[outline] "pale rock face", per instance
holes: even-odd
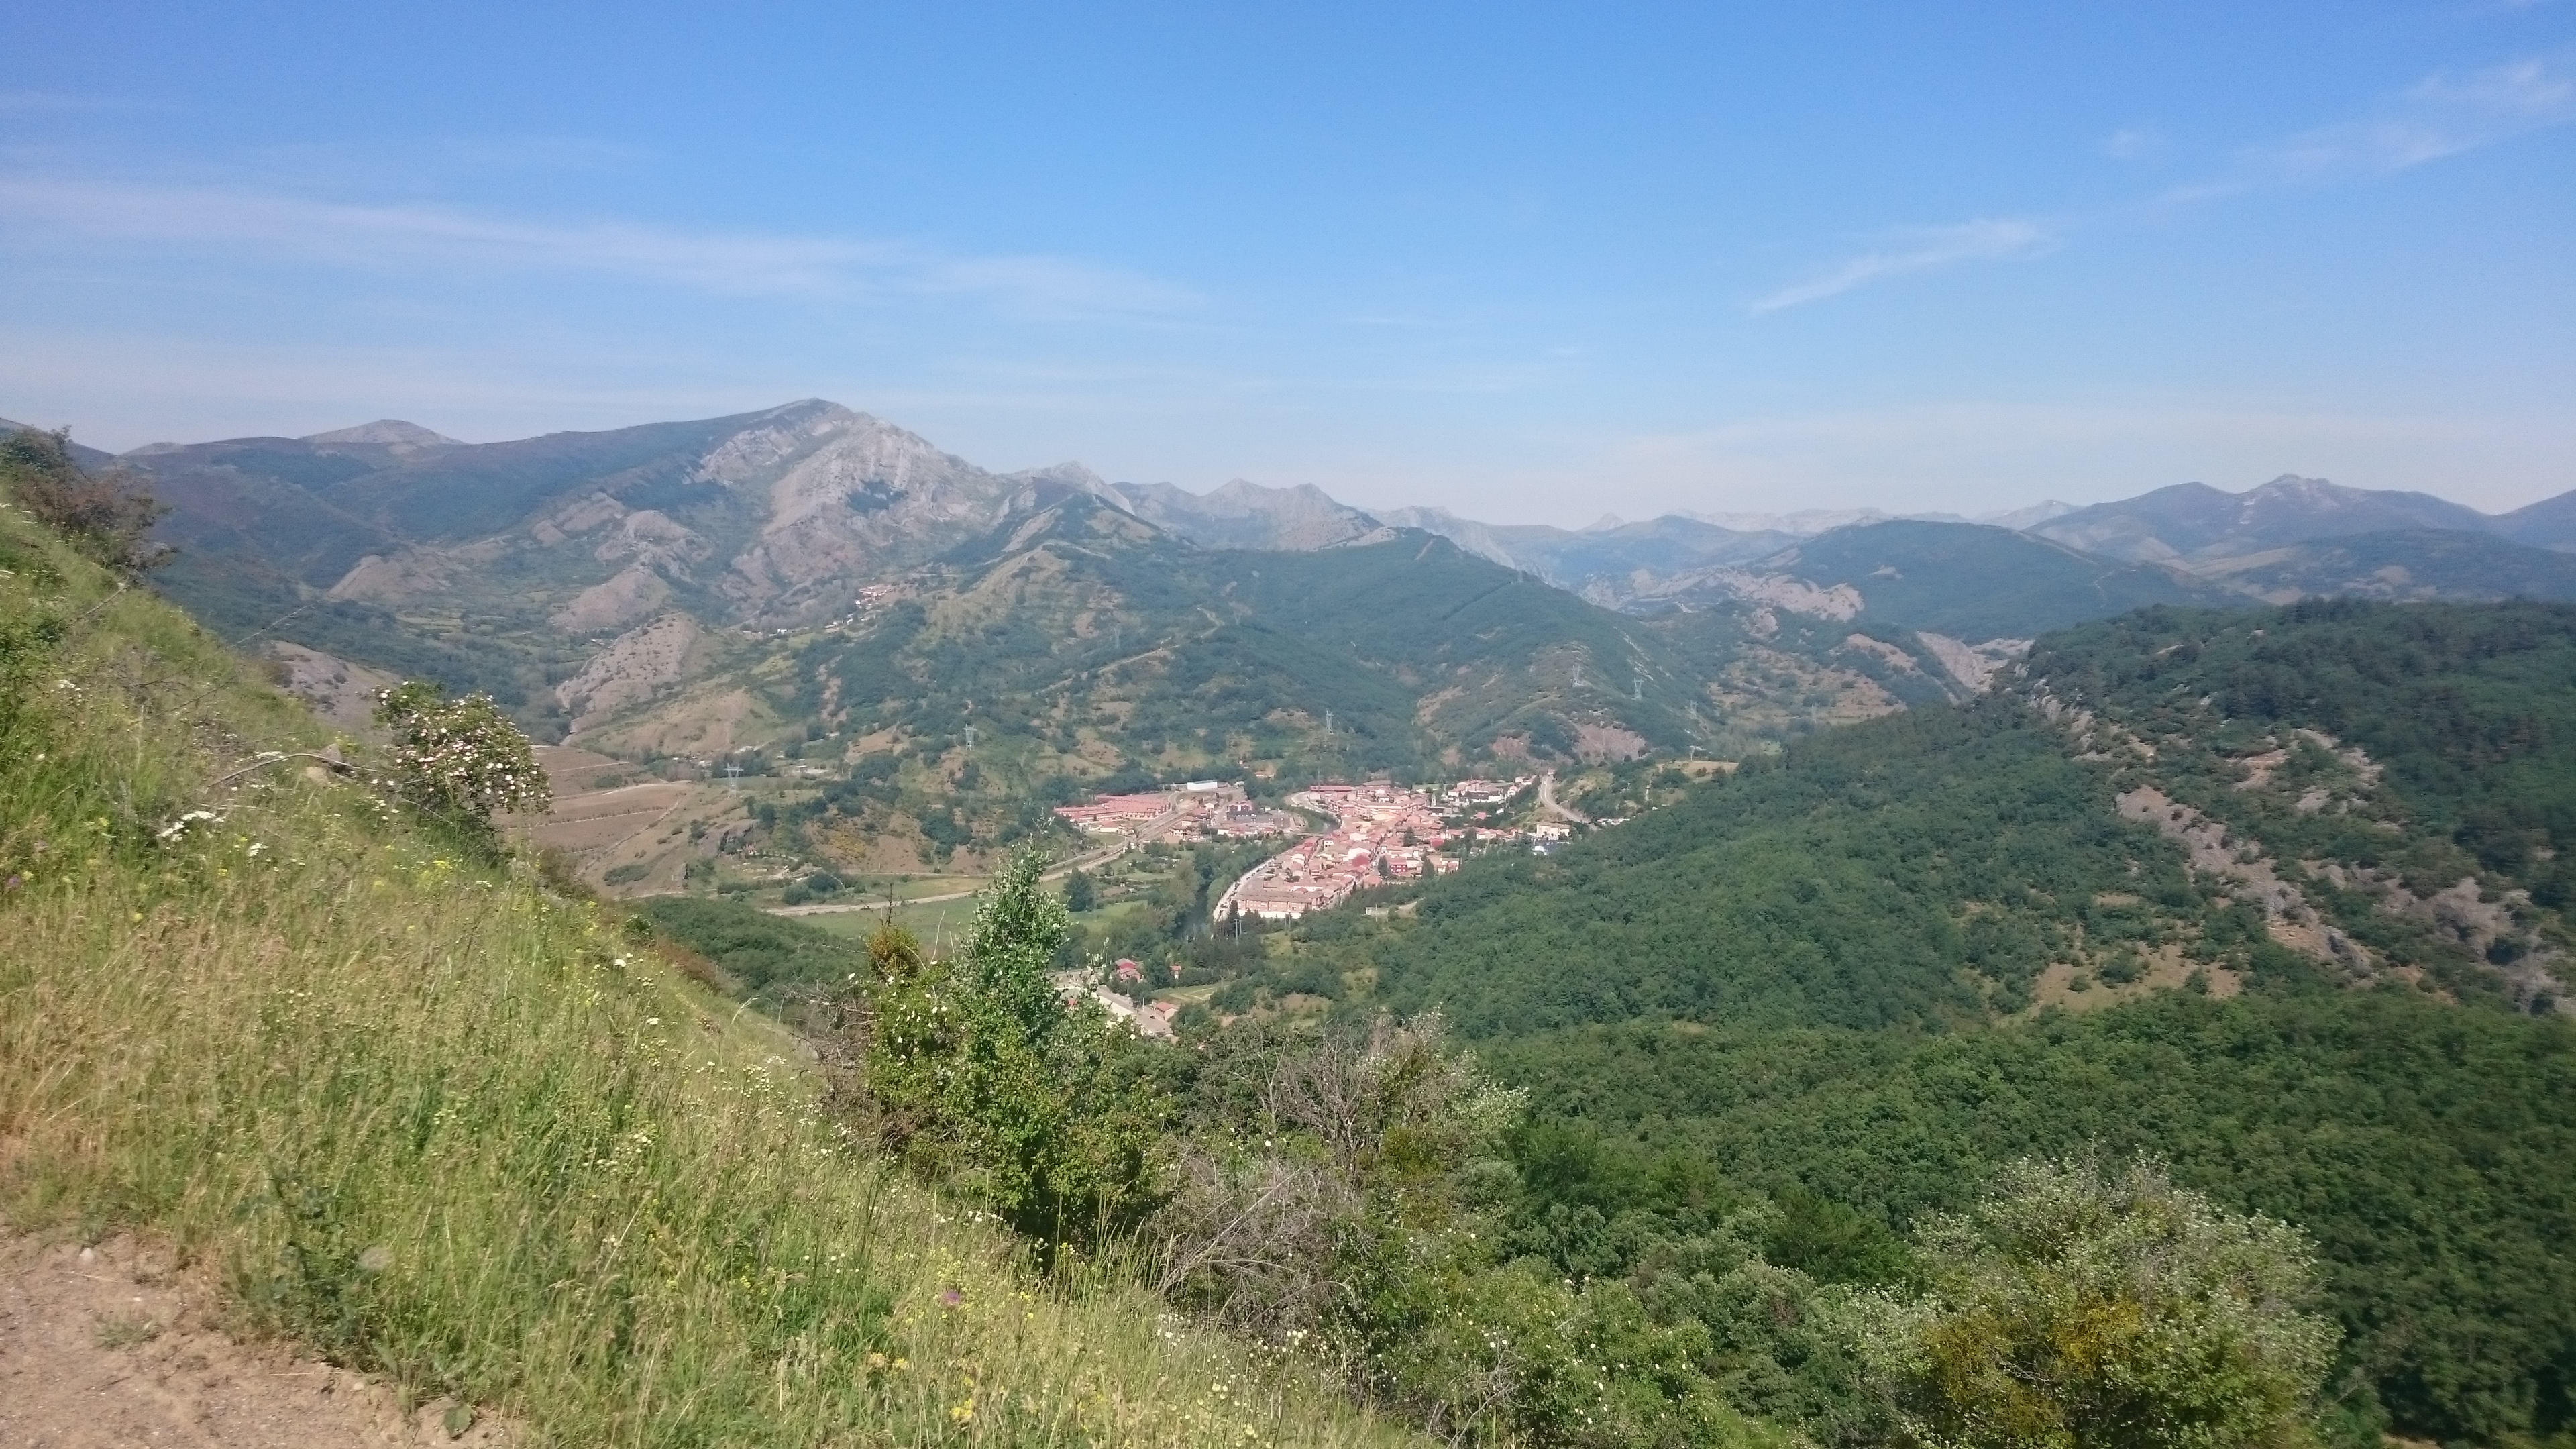
[[[444,590],[449,586],[449,580],[426,555],[413,551],[407,551],[393,558],[366,554],[326,594],[336,600],[392,599]]]
[[[1110,489],[1126,511],[1206,546],[1263,548],[1303,551],[1351,544],[1383,532],[1377,519],[1340,503],[1310,484],[1282,489],[1266,488],[1239,477],[1206,494],[1197,496],[1170,484],[1119,484]]]
[[[688,566],[706,558],[713,548],[703,538],[658,511],[646,509],[626,514],[595,549],[595,555],[602,563],[630,559],[642,564],[666,567],[686,578]]]
[[[1972,645],[1950,636],[1924,631],[1915,636],[1959,685],[1973,693],[1982,693],[1992,682],[1998,671],[2027,653],[2033,640],[1996,639]]]
[[[667,613],[618,637],[576,675],[556,687],[556,699],[573,718],[575,732],[624,707],[650,699],[660,688],[686,677],[703,634],[698,625],[685,614]]]
[[[608,580],[583,591],[549,619],[555,627],[570,633],[583,633],[626,625],[659,611],[670,599],[673,591],[664,579],[639,563],[632,564]]]
[[[589,495],[574,502],[540,524],[541,528],[549,527],[556,531],[557,538],[582,535],[625,516],[627,509],[615,499],[603,492]]]
[[[1848,584],[1836,584],[1827,589],[1786,574],[1755,574],[1739,569],[1722,567],[1703,571],[1697,576],[1724,588],[1737,598],[1837,622],[1849,621],[1863,611],[1864,601],[1860,591]]]
[[[1898,647],[1859,633],[1852,633],[1844,640],[1843,648],[1866,654],[1903,673],[1920,673],[1919,668],[1911,657]]]
[[[386,419],[352,427],[305,436],[300,441],[326,449],[334,445],[358,444],[381,447],[398,455],[407,455],[435,448],[462,446],[461,442],[407,421]]]
[[[341,728],[355,733],[369,730],[377,693],[400,682],[398,676],[301,645],[271,640],[265,652],[287,666],[287,689],[310,704],[318,715]]]
[[[827,581],[913,563],[965,535],[998,522],[1022,487],[940,451],[919,436],[847,409],[827,406],[804,423],[793,439],[768,429],[731,439],[701,470],[701,476],[744,489],[766,471],[769,513],[756,544],[733,561],[721,590],[747,607],[769,604]]]
[[[1526,569],[1531,566],[1485,523],[1462,518],[1444,509],[1409,507],[1380,512],[1378,516],[1393,527],[1420,529],[1446,538],[1468,552],[1514,569]]]

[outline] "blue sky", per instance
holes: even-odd
[[[391,414],[475,441],[835,398],[1001,470],[1077,458],[1119,480],[1315,484],[1361,505],[1438,504],[1499,521],[1819,506],[1978,510],[2115,497],[2190,478],[2239,489],[2288,471],[2508,508],[2576,486],[2576,13],[2570,3],[2037,5],[511,6],[173,5],[21,0],[0,25],[0,413],[116,449],[158,439],[309,432]]]

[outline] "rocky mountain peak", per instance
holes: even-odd
[[[463,446],[462,442],[411,422],[397,419],[381,419],[352,427],[306,435],[298,440],[323,451],[333,451],[335,445],[370,445],[401,454],[432,448]]]

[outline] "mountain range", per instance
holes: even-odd
[[[286,652],[309,678],[355,680],[410,673],[493,692],[541,733],[587,732],[665,751],[791,733],[831,712],[782,652],[828,633],[835,649],[878,636],[904,603],[921,611],[910,674],[966,701],[1060,677],[1102,626],[1139,661],[1116,689],[1091,676],[1065,710],[1160,708],[1229,680],[1241,699],[1321,699],[1356,647],[1344,614],[1284,587],[1390,589],[1410,570],[1405,608],[1423,640],[1359,658],[1382,697],[1337,708],[1339,729],[1374,728],[1382,761],[1519,748],[1539,755],[1728,747],[1978,689],[2019,640],[2146,604],[2232,604],[2334,594],[2403,599],[2576,598],[2576,492],[2494,518],[2426,494],[2358,490],[2289,475],[2239,495],[2192,483],[2080,509],[2052,502],[1982,521],[1861,511],[1608,518],[1582,530],[1470,520],[1440,509],[1360,510],[1310,486],[1274,490],[1238,479],[1210,492],[1105,480],[1079,463],[995,474],[872,415],[811,399],[746,414],[472,445],[396,419],[310,435],[154,444],[114,457],[82,449],[84,466],[129,470],[170,507],[158,534],[177,551],[158,584],[221,633]],[[1155,736],[1175,769],[1225,754],[1257,720],[1212,718]],[[1104,742],[1087,745],[1095,772],[1151,767],[1157,754]],[[1321,733],[1292,753],[1354,762],[1351,736],[1318,753]],[[1515,699],[1500,714],[1462,699]],[[925,674],[933,640],[947,663]],[[1232,664],[1209,662],[1222,635]]]

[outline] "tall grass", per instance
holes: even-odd
[[[0,1001],[0,1207],[19,1228],[153,1230],[221,1271],[242,1324],[302,1341],[339,1361],[507,1411],[547,1443],[574,1445],[1369,1445],[1400,1442],[1302,1370],[1166,1317],[1111,1264],[1038,1277],[1000,1228],[885,1171],[818,1113],[792,1042],[697,993],[597,911],[386,817],[366,784],[253,753],[318,747],[313,724],[172,610],[106,581],[15,512],[0,512],[0,632],[15,651],[21,712],[0,739]]]

